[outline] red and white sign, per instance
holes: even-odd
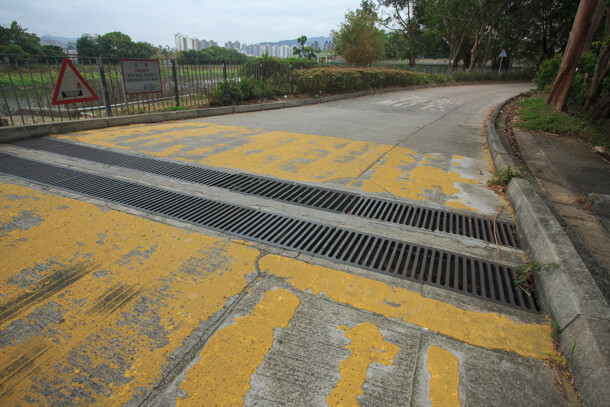
[[[126,59],[120,61],[125,93],[129,95],[147,93],[158,93],[162,91],[162,85],[159,61],[153,60],[130,60]]]
[[[76,69],[69,59],[64,59],[61,66],[59,75],[52,100],[52,105],[59,105],[91,101],[99,99],[93,90]]]

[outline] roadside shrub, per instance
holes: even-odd
[[[271,84],[265,81],[250,76],[234,80],[222,81],[217,86],[214,92],[212,93],[210,102],[212,106],[216,106],[237,105],[249,100],[253,100],[265,98],[273,98],[278,94]]]
[[[239,81],[235,80],[229,80],[225,81],[219,82],[216,88],[211,96],[211,105],[215,106],[236,105],[240,103],[244,100],[242,88]]]
[[[540,66],[538,72],[534,75],[533,81],[537,86],[537,90],[543,90],[548,87],[552,85],[557,75],[562,59],[562,55],[559,54],[551,59],[544,61]]]
[[[432,82],[438,84],[443,84],[451,82],[455,81],[454,80],[454,79],[448,75],[440,73],[436,73],[438,74],[433,74],[431,78]]]
[[[293,75],[294,88],[296,92],[313,95],[324,93],[330,94],[355,92],[365,90],[407,86],[412,85],[423,85],[431,83],[430,75],[406,71],[380,68],[343,68],[326,67],[301,70],[294,70]]]

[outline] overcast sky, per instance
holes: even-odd
[[[134,0],[0,0],[0,24],[7,26],[14,20],[30,32],[42,36],[46,34],[77,38],[84,34],[103,34],[117,30],[128,35],[135,41],[144,41],[157,45],[175,46],[174,36],[177,32],[190,37],[217,41],[221,46],[227,41],[238,40],[246,44],[294,39],[302,35],[310,37],[329,35],[330,30],[337,29],[347,9],[356,10],[361,0],[257,0],[253,1],[231,0],[152,0],[146,1]]]

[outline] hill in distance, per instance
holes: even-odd
[[[60,42],[66,46],[71,41],[75,41],[78,39],[76,38],[71,38],[58,36],[50,35],[47,34],[40,37],[41,41],[48,40]]]

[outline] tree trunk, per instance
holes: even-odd
[[[484,53],[483,59],[480,64],[479,66],[481,71],[485,70],[486,63],[489,57],[489,53],[491,48],[491,40],[492,38],[491,29],[489,33],[488,32],[488,37],[486,47]]]
[[[593,38],[595,34],[603,16],[605,11],[608,11],[604,0],[598,0],[597,6],[594,12],[594,16],[585,41],[585,46],[582,52],[587,52],[591,50],[591,46]]]
[[[600,52],[591,83],[589,87],[583,108],[583,113],[586,113],[592,105],[601,85],[603,79],[610,69],[610,41],[603,46]],[[607,21],[610,22],[610,17],[607,17]]]
[[[590,118],[592,122],[602,122],[610,117],[610,92],[607,92],[601,96],[596,103],[590,110],[591,113]]]
[[[482,37],[480,37],[476,35],[473,46],[471,49],[471,56],[470,63],[468,68],[468,72],[472,72],[473,71],[476,64],[478,51]]]
[[[588,35],[589,31],[598,2],[598,0],[581,0],[579,6],[572,28],[562,63],[552,88],[545,102],[552,106],[557,110],[565,111],[567,107],[567,99],[570,87],[576,72],[576,68],[578,64],[582,51],[585,47],[585,42]]]

